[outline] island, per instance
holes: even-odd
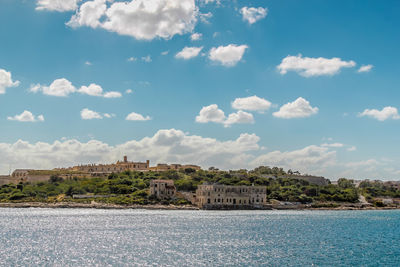
[[[220,170],[214,167],[205,170],[193,164],[161,164],[151,167],[149,160],[142,162],[130,162],[125,155],[124,160],[111,164],[91,164],[48,170],[18,169],[8,176],[0,176],[0,207],[47,207],[135,208],[158,209],[218,209],[222,210],[239,209],[393,209],[400,208],[400,183],[339,178],[335,183],[323,177],[310,175],[290,170],[286,171],[277,167],[261,166],[251,170]]]

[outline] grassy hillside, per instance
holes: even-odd
[[[205,182],[232,185],[260,185],[267,186],[268,198],[284,201],[308,203],[317,201],[358,202],[358,191],[349,181],[344,179],[337,185],[330,184],[325,186],[316,186],[305,181],[289,178],[271,178],[271,176],[278,176],[286,174],[281,168],[260,167],[250,171],[243,170],[233,171],[225,171],[213,170],[209,171],[188,169],[178,171],[156,172],[133,172],[129,171],[117,174],[112,174],[105,178],[74,178],[65,180],[55,175],[47,182],[29,183],[14,185],[5,185],[0,188],[0,202],[27,202],[38,201],[42,202],[61,201],[90,202],[92,199],[72,199],[73,195],[80,194],[107,195],[103,198],[96,198],[96,202],[102,202],[120,204],[152,204],[160,202],[148,195],[150,180],[155,179],[173,179],[178,191],[195,191],[198,185]],[[187,202],[180,199],[172,201],[176,204],[183,204]],[[165,205],[170,202],[164,201]],[[266,175],[270,177],[265,179]]]

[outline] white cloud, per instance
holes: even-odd
[[[36,4],[37,4],[36,10],[45,10],[62,12],[67,11],[72,11],[77,9],[78,5],[77,5],[80,0],[37,0]]]
[[[95,111],[93,111],[87,108],[83,108],[85,109],[81,110],[81,118],[84,120],[99,119],[103,119],[103,116],[99,113]]]
[[[370,72],[372,70],[373,66],[372,64],[367,64],[369,65],[362,65],[358,70],[359,73],[366,72]]]
[[[88,86],[82,86],[77,90],[75,86],[71,82],[64,78],[59,79],[55,79],[50,86],[43,86],[39,84],[31,85],[30,91],[34,93],[41,92],[46,95],[56,96],[61,97],[65,97],[72,93],[78,92],[79,93],[88,95],[92,96],[96,96],[108,98],[114,98],[123,96],[118,92],[104,92],[101,86],[93,83]]]
[[[352,151],[356,151],[357,149],[357,147],[356,146],[352,146],[350,147],[346,150],[351,152]]]
[[[243,7],[240,11],[240,12],[242,15],[243,20],[245,20],[250,24],[252,24],[266,17],[268,12],[268,9],[260,7],[256,8],[252,7]]]
[[[167,51],[165,51],[161,52],[161,56],[162,54],[163,56],[168,55],[169,51],[168,49]]]
[[[153,62],[152,61],[152,59],[150,55],[148,55],[146,56],[141,58],[142,60],[143,61],[147,63]]]
[[[104,28],[122,35],[128,35],[140,40],[151,40],[157,37],[167,39],[171,38],[177,34],[181,35],[192,31],[197,21],[198,11],[194,0],[135,0],[128,2],[115,2],[107,9],[105,22],[101,25]]]
[[[119,92],[113,91],[108,92],[104,93],[104,98],[118,98],[122,97],[122,94]]]
[[[114,114],[105,113],[103,114],[105,118],[112,118],[117,116]]]
[[[202,34],[200,33],[192,33],[190,37],[191,41],[197,41],[202,39]]]
[[[329,148],[312,145],[298,150],[282,152],[280,151],[275,151],[267,153],[258,157],[252,161],[252,165],[255,166],[265,165],[270,166],[278,166],[282,167],[286,169],[294,169],[304,173],[306,172],[314,174],[318,174],[324,171],[326,167],[336,165],[336,151],[330,151]]]
[[[227,127],[231,126],[233,124],[243,124],[254,123],[254,118],[252,114],[241,110],[237,111],[239,112],[229,114],[228,118],[224,121],[224,126]]]
[[[238,112],[229,114],[227,118],[224,112],[218,108],[218,105],[212,104],[213,105],[206,106],[201,109],[198,116],[197,115],[195,121],[199,123],[206,123],[211,122],[223,124],[226,128],[233,124],[248,123],[254,123],[254,118],[252,114],[239,110]]]
[[[77,91],[82,94],[86,94],[92,96],[103,96],[103,91],[102,87],[96,84],[93,83],[88,86],[83,86]]]
[[[76,14],[71,17],[70,21],[66,24],[71,27],[75,28],[77,27],[86,26],[94,28],[101,26],[100,18],[104,15],[107,8],[106,4],[106,0],[96,0],[92,1],[88,1],[82,4]]]
[[[144,116],[140,114],[133,112],[129,114],[128,114],[126,118],[126,120],[131,121],[146,121],[151,120],[151,117],[147,116]]]
[[[239,45],[231,44],[227,46],[225,46],[213,47],[210,51],[209,56],[210,60],[217,62],[223,65],[223,66],[230,67],[234,66],[241,60],[243,56],[245,51],[248,47],[247,45]]]
[[[90,61],[86,61],[85,64],[85,65],[89,66],[93,65]]]
[[[201,109],[199,114],[196,118],[196,122],[201,123],[206,123],[210,122],[223,123],[225,120],[225,116],[224,112],[220,109],[219,110],[218,105],[214,104],[211,105],[207,106],[206,106]]]
[[[73,86],[71,82],[64,78],[60,78],[62,79],[57,79],[53,81],[50,85],[51,86],[43,86],[39,84],[33,85],[31,86],[30,91],[36,93],[41,91],[43,94],[48,95],[61,97],[65,97],[72,93],[76,92],[76,88]]]
[[[397,108],[389,106],[386,106],[388,107],[384,107],[382,110],[372,109],[365,109],[363,112],[358,114],[359,117],[363,117],[365,116],[376,119],[380,121],[384,121],[388,119],[393,119],[395,120],[400,119],[400,116],[398,112]]]
[[[206,13],[200,13],[199,16],[201,21],[206,24],[210,24],[209,19],[213,17],[213,14],[210,12]]]
[[[220,4],[220,1],[222,0],[201,0],[202,2],[206,4],[212,3],[216,2],[214,3]]]
[[[6,93],[6,89],[11,87],[15,87],[19,86],[20,82],[18,81],[13,81],[12,78],[11,72],[9,72],[3,69],[0,69],[0,94],[4,94]]]
[[[133,92],[133,90],[132,89],[128,89],[124,92],[127,94],[132,94]]]
[[[137,60],[135,57],[130,57],[126,60],[129,62],[133,62]]]
[[[16,115],[12,117],[9,117],[6,119],[14,121],[27,122],[31,122],[44,121],[44,116],[42,115],[38,115],[36,118],[30,111],[24,110],[20,115]]]
[[[316,107],[311,107],[310,102],[305,99],[301,97],[300,97],[293,102],[290,102],[282,106],[281,107],[279,111],[273,113],[273,116],[280,118],[288,119],[295,118],[303,118],[308,117],[312,115],[317,114],[319,109]]]
[[[281,74],[285,74],[289,71],[294,71],[305,77],[317,76],[326,75],[333,75],[339,73],[341,68],[348,68],[353,67],[357,64],[353,61],[343,61],[339,58],[333,58],[329,59],[321,57],[317,58],[304,57],[300,54],[297,56],[288,56],[284,58],[279,66],[277,67]]]
[[[254,111],[263,112],[267,110],[271,107],[271,102],[263,98],[254,95],[254,96],[247,97],[243,98],[236,98],[232,103],[232,108],[239,110],[243,110]]]
[[[53,143],[47,143],[43,142],[31,143],[20,140],[14,143],[0,143],[0,173],[7,173],[10,165],[14,168],[50,169],[58,167],[66,167],[80,164],[95,163],[109,163],[114,162],[126,155],[131,159],[137,161],[144,161],[149,158],[151,165],[164,162],[171,163],[191,163],[200,165],[205,168],[211,166],[216,166],[220,168],[238,168],[244,165],[249,156],[247,152],[254,151],[259,149],[259,137],[254,134],[243,133],[238,138],[224,141],[195,135],[190,135],[180,130],[169,129],[167,130],[159,130],[154,135],[138,140],[133,140],[113,146],[97,140],[91,140],[87,142],[82,142],[73,139],[69,140],[57,141]]]
[[[341,143],[325,143],[320,146],[324,147],[339,148],[343,147],[345,145]]]
[[[184,47],[182,50],[175,55],[176,58],[183,59],[187,60],[198,56],[198,55],[201,51],[204,48],[202,47]]]

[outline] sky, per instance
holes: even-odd
[[[17,168],[49,169],[85,163],[112,163],[127,155],[130,160],[139,161],[151,160],[151,165],[159,163],[191,163],[207,168],[213,166],[222,169],[251,169],[260,165],[281,167],[336,180],[341,177],[363,179],[400,180],[399,132],[400,128],[400,99],[398,67],[399,53],[400,1],[356,0],[343,1],[331,0],[255,1],[215,0],[129,0],[124,2],[105,0],[0,0],[0,174],[6,174]]]

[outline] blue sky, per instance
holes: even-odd
[[[279,166],[334,178],[342,177],[399,180],[400,176],[398,145],[400,116],[397,66],[399,57],[400,2],[396,1],[296,1],[253,1],[135,0],[124,3],[117,1],[40,0],[36,1],[4,0],[0,2],[0,126],[0,172],[7,173],[10,168],[51,168],[81,163],[113,162],[126,154],[133,160],[141,161],[194,163],[205,167],[214,166],[226,169],[251,168],[260,165]]]

